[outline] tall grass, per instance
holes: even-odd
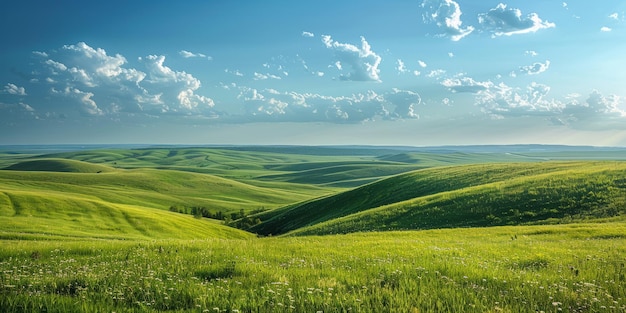
[[[413,232],[367,233],[318,237],[291,237],[244,240],[149,241],[51,241],[43,242],[3,241],[0,247],[0,305],[4,312],[40,311],[53,312],[105,311],[114,312],[192,311],[199,312],[548,312],[624,312],[626,305],[625,275],[626,227],[623,223],[607,223],[421,231]]]

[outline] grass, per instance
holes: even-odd
[[[148,239],[168,238],[191,239],[222,238],[248,238],[250,234],[207,220],[196,219],[189,215],[178,214],[162,210],[157,210],[139,206],[107,203],[99,200],[82,198],[78,196],[69,196],[65,194],[12,191],[14,192],[0,194],[0,203],[9,201],[12,206],[12,211],[5,209],[1,211],[0,220],[2,227],[0,231],[0,238],[7,239],[31,239],[36,238],[44,240],[50,236],[54,237],[75,238],[114,239]]]
[[[108,166],[73,160],[63,159],[38,159],[34,160],[29,160],[11,165],[5,168],[6,170],[25,171],[38,171],[61,172],[91,173],[112,172],[116,170]]]
[[[543,158],[577,158],[574,152],[509,155],[504,153],[425,153],[392,148],[269,147],[169,148],[89,150],[41,155],[0,153],[0,165],[11,170],[0,170],[0,312],[480,312],[626,312],[626,219],[626,163],[613,161],[537,162]],[[259,237],[216,221],[168,211],[171,206],[201,206],[233,212],[271,209],[258,214],[264,222],[252,229],[261,233],[286,234],[294,236]],[[620,157],[616,154],[587,153],[584,158]],[[496,163],[523,159],[526,163]]]
[[[0,247],[0,305],[4,312],[40,311],[53,312],[111,311],[120,312],[319,312],[538,312],[623,312],[626,308],[625,274],[626,227],[623,223],[506,227],[352,234],[348,235],[268,238],[239,240],[207,240],[185,241],[169,240],[147,241],[3,241]]]
[[[249,229],[260,234],[325,234],[370,231],[509,225],[536,222],[571,222],[579,219],[617,216],[626,212],[626,187],[623,178],[626,174],[626,162],[580,162],[502,163],[441,167],[420,170],[395,176],[344,192],[262,213],[257,216],[264,222]]]

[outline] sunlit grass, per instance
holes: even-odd
[[[625,274],[626,226],[622,223],[607,223],[421,231],[415,232],[365,233],[318,237],[293,237],[240,240],[148,241],[3,241],[0,250],[0,305],[5,312],[38,311],[82,311],[86,310],[128,312],[170,311],[225,312],[491,312],[561,312],[623,312],[626,308]]]

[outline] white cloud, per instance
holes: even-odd
[[[238,98],[244,102],[245,116],[238,117],[244,121],[278,121],[301,122],[313,122],[317,121],[337,123],[356,123],[371,120],[377,117],[387,118],[388,114],[385,108],[386,101],[384,97],[372,91],[345,96],[327,96],[311,93],[282,92],[272,89],[259,90],[241,86]]]
[[[614,95],[604,96],[595,89],[583,103],[574,98],[564,109],[563,112],[566,120],[570,123],[583,124],[579,126],[603,127],[602,123],[606,123],[605,127],[613,127],[616,122],[623,124],[626,120],[626,111],[619,107],[624,104],[624,98]]]
[[[538,53],[535,51],[531,50],[527,50],[526,52],[525,50],[525,55],[532,56],[530,57],[534,57],[538,56]]]
[[[418,60],[418,63],[420,67],[425,68],[427,67],[427,65],[424,61],[420,60]]]
[[[610,14],[608,17],[614,20],[619,20],[619,15],[616,11],[615,13]]]
[[[548,70],[550,64],[550,60],[546,60],[545,63],[536,62],[531,65],[525,66],[520,67],[520,71],[529,75],[536,75],[544,72]]]
[[[476,81],[472,78],[468,77],[461,77],[459,78],[449,78],[442,81],[441,84],[446,87],[453,92],[461,92],[478,93],[476,92],[487,90],[494,87],[493,83],[489,81],[483,82]]]
[[[361,37],[361,48],[351,44],[340,43],[332,39],[331,36],[326,35],[322,36],[322,40],[326,47],[334,51],[338,61],[343,65],[349,65],[351,70],[349,74],[343,74],[339,77],[343,80],[360,81],[381,81],[379,75],[380,71],[378,67],[382,59],[381,57],[371,50],[371,47],[364,37]]]
[[[54,60],[49,59],[44,63],[50,66],[50,68],[55,69],[62,72],[68,70],[67,66],[59,62],[54,61]],[[57,72],[53,72],[53,74],[58,74]]]
[[[45,58],[49,57],[47,56],[49,55],[45,52],[37,51],[33,51],[32,53],[37,56]]]
[[[75,45],[64,45],[61,50],[55,53],[55,58],[59,58],[62,60],[55,60],[50,57],[49,53],[39,53],[38,56],[47,58],[43,63],[50,71],[54,75],[69,75],[70,78],[59,78],[58,81],[72,82],[77,82],[86,87],[106,86],[132,84],[136,85],[144,79],[145,73],[136,70],[123,67],[127,62],[125,58],[117,53],[115,56],[109,56],[104,49],[98,48],[94,49],[82,41]]]
[[[302,34],[303,37],[312,38],[316,36],[313,33],[305,31],[303,31]]]
[[[384,99],[390,104],[395,107],[390,117],[411,118],[419,118],[419,114],[417,114],[416,110],[416,106],[420,105],[422,100],[419,94],[415,92],[393,88],[391,92],[385,94]]]
[[[27,95],[24,87],[18,87],[17,85],[10,83],[8,83],[8,84],[4,86],[3,93],[14,95],[25,96]]]
[[[547,85],[533,82],[524,89],[511,87],[501,83],[497,85],[492,84],[476,93],[476,103],[483,112],[494,118],[500,119],[527,116],[536,116],[545,118],[545,120],[558,125],[565,125],[569,127],[583,129],[626,129],[626,111],[624,98],[616,95],[604,96],[595,90],[583,101],[580,94],[567,95],[562,100],[548,97],[551,88]]]
[[[92,115],[135,113],[160,114],[164,113],[181,114],[213,114],[214,100],[202,95],[198,95],[197,91],[201,86],[200,80],[183,71],[177,71],[165,65],[165,57],[153,55],[137,59],[144,69],[140,70],[128,66],[126,58],[119,54],[109,55],[101,48],[93,48],[83,42],[73,45],[66,45],[57,51],[36,54],[44,59],[41,64],[53,75],[41,79],[51,85],[54,93],[74,99],[81,104],[81,112]],[[179,53],[184,57],[209,57],[183,50]]]
[[[274,79],[279,80],[282,78],[279,76],[275,75],[267,73],[268,74],[264,74],[256,72],[255,71],[253,80],[261,80]]]
[[[453,41],[457,41],[468,35],[474,31],[474,27],[470,26],[464,27],[462,25],[461,17],[462,13],[459,5],[457,2],[450,0],[426,0],[422,2],[421,6],[427,10],[423,17],[425,22],[434,22],[438,27],[443,29],[444,33],[439,36],[449,36]]]
[[[82,59],[79,61],[82,68],[85,68],[98,75],[109,78],[117,77],[124,74],[125,70],[121,66],[127,62],[125,58],[119,54],[113,56],[109,56],[104,49],[100,48],[95,49],[80,41],[77,45],[66,45],[62,47],[65,50],[76,52]]]
[[[508,36],[535,32],[541,29],[551,28],[555,27],[555,23],[545,22],[535,13],[531,13],[524,17],[519,9],[507,8],[506,4],[500,3],[495,8],[490,10],[486,13],[478,14],[478,21],[482,29],[486,31],[491,32],[493,36]]]
[[[421,74],[421,72],[417,70],[414,70],[413,73],[414,76],[420,76]]]
[[[232,74],[239,77],[243,77],[245,75],[238,70],[234,70],[226,69],[223,71],[226,73]]]
[[[98,115],[104,115],[104,113],[98,106],[94,100],[93,101],[94,94],[90,92],[85,92],[69,86],[60,91],[53,88],[52,91],[54,93],[64,95],[77,100],[80,102],[80,111],[85,114],[97,116]]]
[[[453,58],[455,56],[454,53],[450,52],[448,52],[448,57]]]
[[[550,92],[550,87],[546,85],[533,82],[524,89],[510,87],[502,83],[496,85],[492,83],[489,87],[478,92],[476,98],[477,103],[485,113],[497,118],[527,116],[545,116],[547,117],[559,115],[564,106],[562,102],[552,99],[548,99],[546,95]]]
[[[146,90],[158,90],[162,95],[158,98],[160,102],[147,102],[150,104],[160,105],[161,112],[187,113],[196,112],[215,106],[213,100],[204,96],[195,94],[195,91],[201,87],[201,82],[192,75],[182,71],[177,71],[173,70],[164,64],[165,56],[150,55],[145,58],[140,59],[145,65],[148,70],[147,76],[144,81],[147,86]],[[144,95],[151,96],[150,92]]]
[[[399,73],[404,73],[408,72],[408,70],[405,65],[405,64],[401,59],[397,59],[396,64],[397,64],[396,68]]]
[[[603,32],[610,32],[613,30],[609,27],[604,26],[599,29]]]
[[[214,59],[211,57],[201,53],[194,53],[189,51],[183,50],[182,50],[178,53],[184,58],[205,58],[210,61],[210,60]]]
[[[431,70],[427,75],[427,77],[432,78],[437,78],[441,76],[446,73],[446,71],[442,69]]]

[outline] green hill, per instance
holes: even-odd
[[[48,240],[56,238],[77,239],[95,238],[104,239],[194,239],[219,238],[250,238],[249,233],[231,228],[206,219],[196,219],[191,216],[140,206],[111,203],[78,195],[52,191],[42,192],[3,190],[0,195],[0,239],[43,239]]]
[[[28,160],[14,164],[5,168],[6,170],[27,171],[36,171],[59,172],[89,173],[115,172],[115,169],[108,166],[75,160],[65,159],[37,159],[33,160]]]
[[[460,227],[502,225],[529,223],[563,222],[575,219],[615,216],[626,213],[626,162],[546,162],[545,163],[487,164],[445,167],[421,170],[399,175],[331,196],[284,207],[257,215],[264,222],[249,229],[260,234],[316,234],[345,233],[363,231]]]
[[[250,235],[241,231],[227,227],[213,221],[194,219],[191,215],[169,212],[170,207],[185,208],[190,214],[193,207],[203,207],[214,213],[222,212],[226,216],[235,212],[257,210],[261,208],[272,208],[310,198],[309,194],[300,190],[291,192],[251,185],[211,175],[169,170],[143,169],[130,170],[120,169],[93,173],[77,172],[57,172],[0,170],[0,238],[20,238],[45,234],[51,236],[114,238],[171,238],[244,237]],[[86,162],[71,161],[66,164],[82,164]],[[22,162],[20,166],[30,162]]]

